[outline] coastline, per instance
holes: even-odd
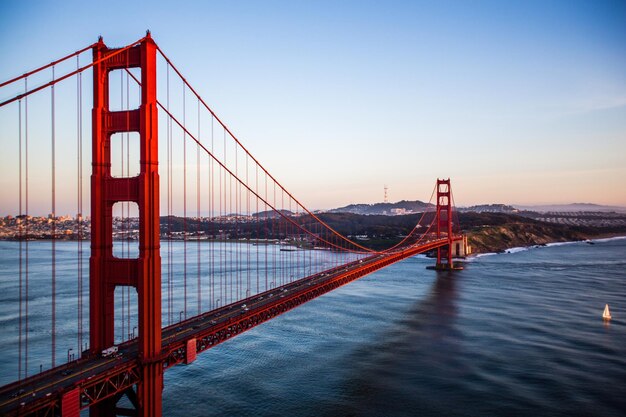
[[[539,244],[533,244],[533,245],[509,247],[495,252],[480,252],[474,253],[461,260],[467,262],[471,262],[472,260],[487,256],[512,254],[533,249],[539,249],[544,247],[565,246],[563,245],[580,244],[585,243],[590,244],[626,239],[626,235],[622,234],[602,234],[597,237],[582,240],[560,241],[556,241]]]

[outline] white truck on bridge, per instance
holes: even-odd
[[[102,356],[103,358],[111,356],[117,353],[118,351],[118,347],[116,346],[112,346],[108,348],[103,350],[102,352]]]

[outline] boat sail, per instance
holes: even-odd
[[[603,314],[602,316],[604,320],[611,320],[612,317],[611,316],[608,304],[606,304],[604,310]]]

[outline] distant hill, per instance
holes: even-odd
[[[516,213],[520,210],[512,206],[503,204],[484,204],[482,205],[478,205],[467,207],[461,207],[457,208],[459,212],[493,213]]]
[[[539,205],[526,206],[516,205],[515,207],[522,210],[541,212],[611,212],[626,213],[626,207],[614,206],[601,205],[589,203],[573,203],[571,204]]]
[[[404,200],[394,203],[357,204],[351,204],[347,206],[328,210],[327,213],[348,213],[366,215],[396,215],[409,214],[421,212],[434,207],[434,205],[417,200],[415,201],[409,201]]]
[[[266,210],[268,211],[263,211],[256,213],[255,213],[251,216],[255,217],[262,218],[267,218],[272,219],[281,217],[276,211],[272,210]],[[281,213],[286,216],[291,216],[296,213],[294,213],[291,211],[283,209],[284,210],[280,210]]]

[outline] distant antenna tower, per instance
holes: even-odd
[[[388,186],[386,185],[384,185],[384,203],[388,203]]]

